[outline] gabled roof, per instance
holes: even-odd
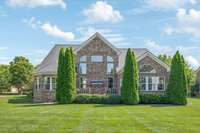
[[[136,58],[137,62],[138,62],[144,58],[148,56],[149,57],[165,68],[166,68],[168,72],[170,69],[170,67],[162,61],[156,56],[149,51],[145,48],[132,48],[133,52],[134,51]],[[122,48],[124,49],[119,49],[121,52],[119,56],[119,65],[117,69],[117,72],[122,72],[125,62],[126,55],[128,48]]]
[[[116,48],[101,35],[99,33],[95,33],[94,35],[80,45],[70,44],[66,45],[62,44],[58,44],[54,46],[50,52],[41,63],[42,64],[38,65],[34,73],[35,75],[39,75],[41,74],[43,75],[48,74],[46,75],[52,74],[56,74],[57,72],[57,68],[58,64],[57,62],[59,54],[60,48],[65,48],[72,47],[75,53],[77,52],[91,41],[96,37],[98,37],[110,47],[115,51],[116,51],[119,57],[119,64],[117,68],[117,72],[121,72],[123,69],[125,62],[126,55],[128,48]],[[157,62],[159,64],[168,70],[169,70],[169,66],[163,62],[157,57],[146,49],[144,48],[132,48],[132,49],[135,53],[137,61],[139,61],[143,59],[143,58],[147,56],[151,58]]]
[[[106,39],[99,33],[97,31],[95,34],[91,36],[88,40],[84,41],[80,46],[80,47],[75,50],[76,53],[80,50],[85,46],[91,42],[95,37],[98,37],[100,39],[111,48],[115,51],[118,53],[116,54],[119,54],[119,50],[114,46]]]
[[[57,46],[56,44],[45,58],[37,67],[35,72],[33,72],[37,75],[38,74],[55,74],[56,72],[58,63],[57,62],[59,54],[60,48],[67,48],[72,47],[74,51],[75,50],[81,45],[75,45],[71,44],[67,45],[61,44],[57,44]]]

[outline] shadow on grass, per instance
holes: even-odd
[[[24,96],[18,96],[14,97],[8,100],[8,103],[17,104],[31,104],[32,103],[32,99],[30,97]]]

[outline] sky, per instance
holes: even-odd
[[[87,39],[96,32],[99,32],[116,47],[147,48],[156,55],[162,54],[173,55],[178,50],[183,54],[187,62],[195,69],[200,66],[200,0],[120,0],[0,0],[0,64],[7,64],[16,56],[25,56],[35,65],[39,64],[44,58],[55,44],[79,44]]]

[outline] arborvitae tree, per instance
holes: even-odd
[[[72,63],[71,61],[72,65],[73,77],[73,91],[75,96],[76,92],[76,88],[77,90],[76,85],[76,68],[75,64],[74,60],[75,62],[73,50],[74,49],[70,48],[71,56]]]
[[[172,60],[170,75],[169,79],[169,83],[167,89],[167,94],[169,102],[173,104],[179,104],[183,105],[187,103],[187,88],[186,78],[183,59],[180,54],[179,51],[177,51]]]
[[[138,86],[138,70],[137,63],[135,57],[134,52],[132,52],[130,48],[129,48],[127,52],[125,63],[123,74],[123,78],[121,92],[122,102],[126,104],[138,104],[139,102]]]
[[[183,54],[181,57],[183,68],[183,96],[184,96],[186,101],[185,101],[187,104],[187,99],[188,85],[188,80],[186,71],[187,69],[186,68],[187,66],[184,59]]]
[[[65,82],[64,85],[65,89],[63,93],[65,94],[65,102],[67,103],[71,103],[73,101],[74,95],[74,75],[73,71],[74,72],[72,63],[73,61],[72,62],[72,57],[70,48],[67,48],[65,53],[66,61],[65,68],[65,72],[63,73],[65,76],[65,80],[64,78]]]
[[[56,100],[60,103],[64,102],[62,100],[62,93],[64,85],[64,83],[63,76],[64,78],[63,72],[65,68],[64,67],[65,53],[65,52],[64,48],[61,48],[60,50],[58,62],[57,77],[56,96]]]

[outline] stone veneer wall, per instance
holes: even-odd
[[[107,75],[107,56],[111,56],[113,59],[114,67],[115,71],[118,66],[118,56],[116,51],[115,51],[106,44],[101,40],[97,37],[85,46],[79,51],[77,53],[76,58],[76,62],[77,66],[80,62],[79,60],[81,56],[87,56],[87,61],[85,62],[87,65],[87,73],[86,75],[82,75],[78,74],[77,80],[78,79],[77,85],[78,83],[78,88],[80,88],[80,84],[79,82],[80,76],[84,76],[87,80],[87,84],[88,84],[87,88],[90,88],[91,93],[105,93],[107,87],[107,83],[103,84],[105,85],[98,88],[89,85],[91,80],[103,80],[107,81],[107,78],[110,76],[114,77],[114,88],[119,89],[117,85],[118,80],[116,72],[113,72],[115,73],[111,75]],[[91,56],[93,55],[99,55],[103,56],[103,62],[91,62]]]
[[[138,62],[138,67],[139,65],[138,69],[144,65],[151,65],[156,71],[156,73],[140,73],[139,71],[139,76],[160,76],[165,78],[165,88],[166,90],[169,78],[169,73],[165,68],[149,57],[147,57],[149,56],[145,57],[141,60]],[[161,93],[163,92],[153,91],[148,91],[150,92],[144,91],[145,92],[141,91],[141,93]],[[119,76],[119,79],[122,79],[122,72]],[[120,86],[120,83],[117,84]]]
[[[36,102],[55,102],[55,91],[51,90],[53,91],[42,89],[40,90],[34,90],[33,101]]]

